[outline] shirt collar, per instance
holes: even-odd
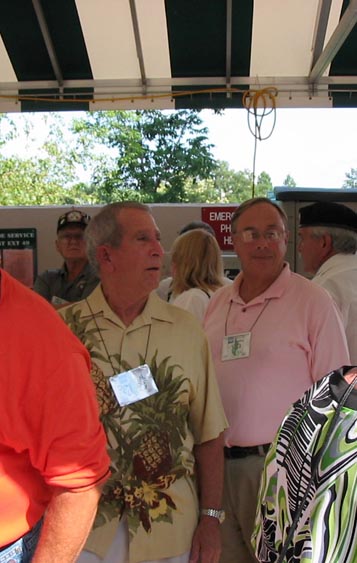
[[[93,274],[93,270],[88,261],[80,273],[77,277],[77,278],[88,275],[89,274]],[[68,274],[68,269],[65,262],[62,265],[62,266],[59,271],[59,273],[63,276],[67,276]]]
[[[356,264],[356,254],[348,254],[338,253],[329,258],[323,263],[315,274],[314,278],[317,278],[318,276],[323,275],[331,269],[342,266],[346,267],[349,264]]]
[[[156,291],[151,292],[148,297],[146,304],[143,310],[134,320],[129,327],[126,327],[120,318],[110,307],[104,295],[101,284],[98,285],[91,294],[87,297],[87,301],[93,314],[102,314],[104,318],[119,326],[125,330],[130,329],[135,329],[140,326],[152,324],[153,318],[160,321],[173,323],[174,319],[173,312],[174,308],[157,296]]]
[[[280,298],[285,291],[289,283],[291,275],[290,267],[288,262],[284,262],[283,269],[279,275],[269,287],[262,293],[247,303],[243,301],[239,294],[239,289],[242,282],[244,276],[244,272],[240,272],[234,281],[232,285],[232,300],[242,305],[247,306],[253,305],[264,302],[266,300],[277,298]]]

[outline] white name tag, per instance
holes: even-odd
[[[226,361],[249,357],[250,351],[250,346],[251,332],[248,332],[225,336],[223,340],[222,351],[222,361]]]
[[[109,377],[109,380],[115,395],[120,406],[125,406],[144,399],[158,392],[156,384],[148,365],[145,364],[128,371]]]

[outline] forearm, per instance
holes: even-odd
[[[97,506],[100,496],[100,487],[80,493],[80,492],[57,491],[54,495],[46,512],[42,529],[38,545],[31,563],[75,563],[90,531],[96,512]]]
[[[194,451],[197,467],[197,471],[200,506],[202,508],[212,508],[221,509],[222,504],[224,464],[223,449],[223,432],[215,439],[196,446]]]
[[[196,460],[198,481],[200,508],[206,508],[221,509],[222,505],[223,481],[224,462],[223,457],[223,433],[217,438],[196,446],[194,451]],[[216,518],[209,516],[201,516],[193,537],[190,558],[190,563],[197,563],[200,561],[207,563],[218,563],[221,550],[221,544],[219,523]]]

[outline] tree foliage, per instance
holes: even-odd
[[[283,186],[289,187],[291,188],[295,188],[297,184],[296,183],[293,177],[289,174],[288,174],[285,179],[283,183]]]
[[[197,182],[193,182],[191,178],[187,180],[186,190],[187,202],[226,203],[235,203],[243,201],[251,197],[252,183],[252,174],[247,170],[237,172],[231,169],[226,161],[217,161],[216,166],[210,178]]]
[[[172,112],[150,111],[117,111],[90,113],[83,113],[80,118],[73,118],[69,129],[61,114],[45,114],[42,124],[47,125],[47,134],[39,144],[39,134],[31,114],[25,115],[20,131],[15,118],[0,114],[0,205],[93,204],[131,199],[146,202],[219,203],[239,203],[253,196],[268,196],[272,190],[271,177],[265,172],[260,173],[253,191],[253,173],[247,169],[237,171],[230,168],[227,162],[214,159],[212,151],[213,147],[208,140],[208,131],[201,119],[199,112],[185,110]],[[21,143],[23,149],[22,156],[11,150],[14,140]]]
[[[349,172],[346,172],[345,176],[346,176],[343,186],[343,188],[349,189],[352,188],[357,188],[357,168],[351,168]]]
[[[256,198],[257,197],[269,197],[273,192],[273,187],[270,175],[269,174],[265,172],[261,172],[258,178],[254,194]]]
[[[70,187],[63,187],[60,175],[57,179],[53,173],[53,163],[51,158],[45,158],[36,160],[30,159],[21,159],[17,157],[6,158],[0,155],[0,180],[1,184],[0,197],[0,205],[6,206],[29,205],[50,205],[73,204],[87,203],[90,200],[88,196],[83,197],[86,192],[86,187],[80,184],[76,184]]]
[[[76,167],[78,163],[78,159],[74,149],[69,146],[64,137],[62,118],[52,116],[49,131],[41,146],[36,151],[35,156],[22,157],[6,149],[15,140],[22,145],[23,152],[31,155],[33,145],[38,134],[30,116],[26,116],[21,130],[17,129],[14,120],[8,116],[2,115],[0,121],[1,136],[3,140],[0,155],[0,180],[1,184],[0,197],[0,205],[23,205],[70,204],[81,203],[81,196],[84,186],[78,181]],[[10,152],[10,156],[6,155]]]
[[[208,129],[204,127],[198,112],[185,110],[172,112],[165,114],[157,110],[149,111],[109,111],[89,114],[83,119],[76,120],[73,129],[79,138],[81,154],[86,158],[96,145],[104,145],[110,152],[106,159],[100,161],[95,169],[92,180],[102,201],[110,201],[132,197],[150,202],[182,202],[187,200],[186,186],[189,178],[193,184],[209,178],[215,167],[215,161],[211,153],[211,146],[208,142]]]
[[[226,203],[240,203],[254,196],[265,197],[269,195],[273,188],[270,176],[263,171],[259,176],[257,182],[253,190],[253,174],[247,169],[240,171],[235,171],[231,169],[226,161],[217,161],[217,165],[213,172],[212,177],[206,180],[190,185],[186,190],[188,198],[187,202]]]

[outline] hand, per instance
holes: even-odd
[[[189,563],[218,563],[221,552],[221,538],[220,525],[217,519],[209,516],[202,516],[195,531],[193,538]]]

